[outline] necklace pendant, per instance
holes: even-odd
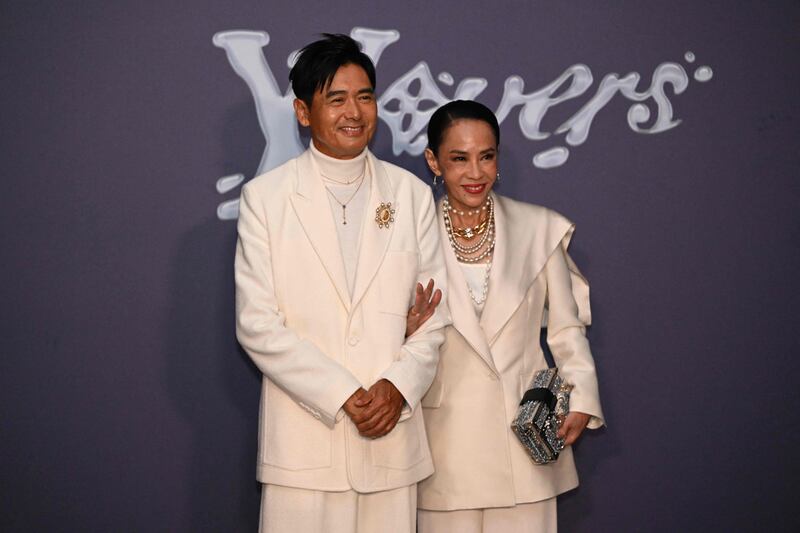
[[[469,240],[470,239],[472,239],[475,235],[472,228],[471,227],[467,227],[464,231],[464,237]]]

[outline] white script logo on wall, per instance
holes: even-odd
[[[623,77],[611,73],[604,76],[594,93],[578,111],[552,132],[541,131],[541,122],[549,109],[565,101],[584,95],[595,81],[589,67],[582,64],[571,65],[554,81],[542,88],[525,94],[523,77],[511,74],[505,81],[503,96],[495,112],[501,124],[517,106],[519,129],[526,138],[535,141],[563,135],[564,144],[535,153],[531,164],[545,170],[563,165],[569,158],[569,148],[581,145],[587,140],[592,122],[597,114],[617,93],[633,103],[627,112],[627,123],[634,132],[645,134],[660,133],[678,126],[681,121],[673,117],[673,109],[664,87],[669,83],[675,96],[683,93],[691,80],[681,64],[666,61],[654,69],[649,88],[641,92],[635,90],[641,79],[640,73],[632,72]],[[262,174],[304,151],[292,105],[294,95],[290,87],[282,93],[263,53],[270,39],[266,31],[221,31],[213,36],[214,45],[224,49],[235,72],[246,82],[254,97],[257,115],[266,144],[256,175]],[[378,100],[378,115],[391,129],[393,154],[398,155],[404,152],[416,156],[422,154],[427,143],[425,131],[429,118],[438,107],[454,99],[476,99],[489,84],[485,78],[465,78],[458,83],[451,98],[445,95],[439,84],[450,87],[456,83],[451,74],[442,71],[434,78],[426,61],[421,61],[388,87]],[[365,53],[377,65],[384,50],[401,38],[397,30],[379,30],[356,27],[351,32],[350,36],[361,44]],[[223,201],[216,210],[219,220],[238,219],[239,199]],[[215,187],[220,194],[229,193],[245,180],[243,173],[219,178]],[[708,82],[714,74],[709,66],[699,66],[692,72],[696,82]],[[654,104],[656,115],[650,128],[642,126],[651,119],[650,107],[642,103],[648,100]],[[694,53],[686,52],[684,59],[690,65],[695,62]],[[297,53],[293,52],[286,61],[290,67],[295,63]],[[412,84],[418,84],[419,89],[411,91]]]

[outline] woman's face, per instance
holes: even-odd
[[[481,206],[486,200],[496,179],[498,150],[494,133],[490,125],[483,121],[472,119],[460,119],[455,121],[446,129],[437,155],[428,148],[425,153],[426,159],[433,173],[442,176],[451,206],[458,210],[473,210]]]

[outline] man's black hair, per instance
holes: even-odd
[[[354,64],[360,66],[366,73],[374,90],[376,83],[376,78],[374,65],[368,56],[362,52],[358,43],[350,37],[342,34],[334,34],[322,33],[324,38],[309,44],[302,49],[296,62],[290,72],[289,77],[295,96],[311,107],[314,93],[323,90],[330,84],[339,68],[348,64]]]

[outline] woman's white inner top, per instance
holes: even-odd
[[[469,288],[475,298],[471,300],[479,317],[485,305],[484,292],[484,284],[486,280],[486,272],[490,267],[489,263],[480,263],[476,264],[466,263],[459,263]],[[480,304],[476,303],[475,299],[479,300]]]

